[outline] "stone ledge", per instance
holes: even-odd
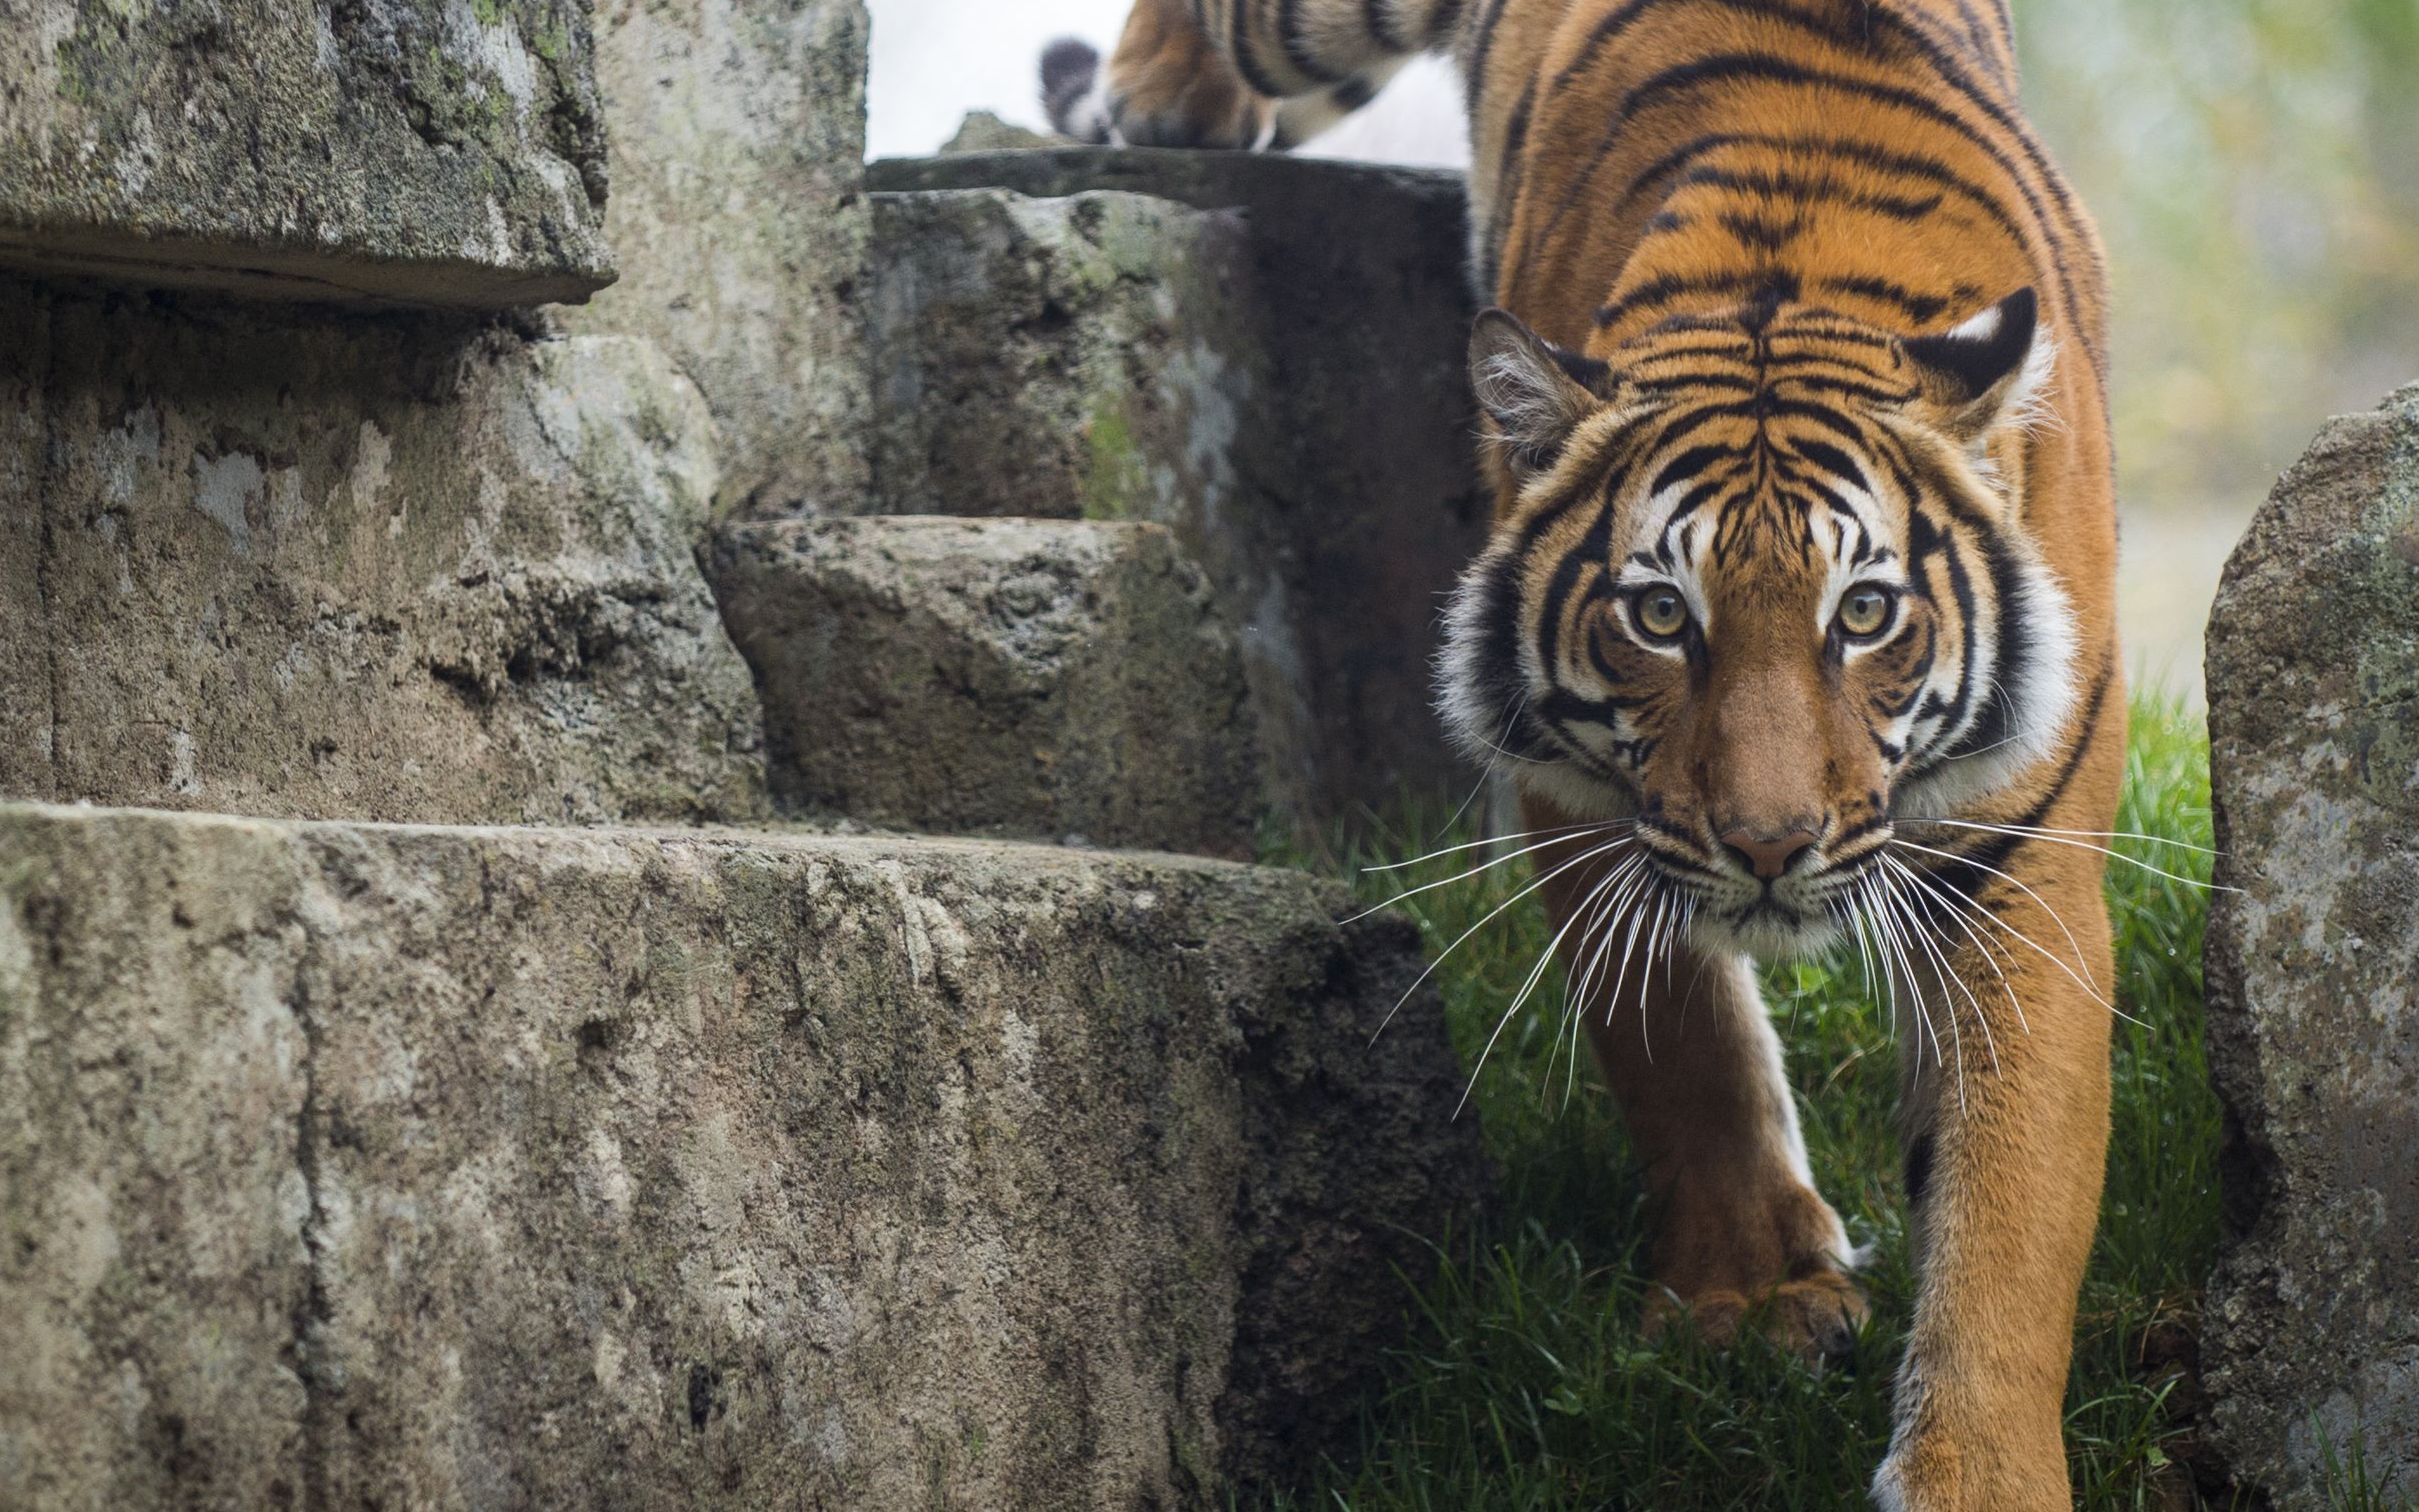
[[[457,315],[416,313],[332,322],[299,313],[0,282],[0,617],[0,796],[300,817],[425,821],[649,822],[756,818],[766,810],[759,709],[695,559],[717,483],[716,429],[695,387],[649,342],[605,336],[536,341]]]
[[[1235,640],[1214,611],[1207,583],[1163,526],[1129,523],[904,517],[729,527],[717,536],[708,565],[731,637],[751,666],[763,702],[774,794],[800,810],[919,830],[1016,836],[1249,857],[1255,844],[1261,795],[1251,712]]]
[[[1292,817],[1318,822],[1393,801],[1403,787],[1467,790],[1470,776],[1448,752],[1431,709],[1432,663],[1442,598],[1483,545],[1491,502],[1481,485],[1465,363],[1472,313],[1460,177],[1264,154],[1067,148],[875,162],[866,173],[875,208],[870,330],[878,387],[894,396],[877,437],[871,510],[1143,517],[1169,525],[1208,574],[1244,640],[1271,778]],[[977,393],[992,407],[968,420],[947,399]],[[906,410],[900,392],[933,402]]]
[[[12,87],[0,104],[0,264],[156,286],[212,287],[251,297],[492,307],[582,300],[615,276],[600,232],[607,184],[604,129],[593,72],[588,6],[578,0],[374,0],[302,11],[282,0],[219,0],[208,7],[111,5],[94,0],[36,0],[12,10],[11,35],[0,38],[0,74]]]
[[[1224,1506],[1225,1486],[1301,1465],[1344,1428],[1404,1304],[1390,1270],[1476,1197],[1474,1130],[1446,1121],[1460,1082],[1431,999],[1416,1002],[1372,1048],[1369,1033],[1418,968],[1414,936],[1399,920],[1336,925],[1342,892],[1299,875],[1194,861],[964,842],[720,833],[380,827],[0,805],[0,1338],[0,1501],[13,1506],[527,1505]]]

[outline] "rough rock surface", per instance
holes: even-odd
[[[1475,1197],[1473,1130],[1446,1120],[1459,1084],[1432,1003],[1416,1002],[1372,1048],[1369,1032],[1418,967],[1407,925],[1332,923],[1341,892],[1293,873],[972,842],[353,826],[0,806],[0,1338],[0,1501],[12,1506],[1224,1506],[1222,1481],[1300,1465],[1343,1423],[1405,1300],[1389,1269]]]
[[[469,821],[735,817],[763,809],[760,714],[694,558],[715,486],[714,428],[695,390],[647,344],[615,337],[538,342],[452,316],[397,315],[332,324],[303,313],[0,285],[0,580],[11,605],[0,631],[0,796],[325,817]]]
[[[1006,121],[992,111],[977,110],[968,113],[951,139],[939,149],[942,154],[1041,149],[1074,145],[1066,138],[1037,131]]]
[[[1232,459],[1239,420],[1268,382],[1250,309],[1251,263],[1241,216],[1120,192],[1041,200],[998,190],[872,195],[878,271],[866,313],[878,403],[872,469],[886,513],[1181,521],[1189,512],[1230,515],[1240,486]]]
[[[974,512],[990,497],[1056,515],[1131,513],[1170,524],[1208,572],[1245,636],[1270,764],[1297,814],[1318,819],[1392,797],[1401,785],[1468,784],[1443,745],[1429,703],[1439,598],[1483,543],[1488,504],[1479,485],[1465,355],[1472,303],[1463,277],[1465,216],[1458,177],[1269,155],[1070,148],[879,162],[867,171],[877,195],[876,372],[893,416],[903,373],[926,395],[1018,393],[1018,412],[1036,417],[1026,434],[985,426],[940,403],[880,439],[874,508]],[[1014,379],[988,383],[978,363],[985,350],[1004,354]],[[1149,209],[1109,195],[1151,196],[1216,214]],[[1001,188],[1032,197],[1022,206],[993,196],[927,193]],[[953,476],[996,479],[993,494],[947,484]],[[1145,355],[1125,368],[1101,357],[1124,344]]]
[[[639,335],[659,345],[702,392],[721,429],[724,467],[716,505],[718,516],[837,512],[864,495],[868,396],[859,311],[867,244],[867,213],[861,192],[868,20],[860,0],[599,0],[597,71],[613,133],[613,191],[605,224],[623,273],[619,284],[584,310],[554,312],[570,331]]]
[[[2240,889],[2215,901],[2207,941],[2211,1062],[2229,1118],[2224,1190],[2232,1238],[2207,1300],[2205,1330],[2215,1440],[2238,1472],[2288,1507],[2321,1505],[2326,1459],[2363,1438],[2371,1481],[2419,1488],[2419,384],[2374,413],[2335,419],[2277,487],[2229,562],[2209,630],[2207,669],[2221,881]]]
[[[763,704],[775,794],[803,810],[928,831],[1014,835],[1243,857],[1252,853],[1261,793],[1241,662],[1202,577],[1162,526],[1128,523],[892,518],[730,526],[717,539],[710,567],[732,636],[754,671]]]
[[[601,230],[607,187],[606,147],[584,0],[365,0],[301,7],[284,0],[215,0],[209,5],[123,4],[100,0],[16,0],[0,35],[0,261],[154,285],[207,285],[263,296],[493,307],[581,299],[614,276]]]

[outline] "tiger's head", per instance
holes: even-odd
[[[2074,702],[2072,608],[2019,521],[2021,449],[1995,443],[2024,424],[2052,360],[2025,289],[1940,336],[1900,337],[1819,309],[1765,306],[1728,317],[1675,317],[1594,359],[1557,348],[1499,309],[1479,317],[1470,348],[1474,386],[1513,491],[1489,544],[1454,593],[1441,660],[1441,709],[1461,747],[1579,821],[1635,820],[1634,839],[1658,881],[1695,904],[1691,928],[1703,944],[1773,955],[1825,944],[1901,818],[1938,816],[2009,785],[2056,744]]]

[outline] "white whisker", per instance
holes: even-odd
[[[1487,1060],[1503,1031],[1533,992],[1554,959],[1563,941],[1585,916],[1582,910],[1574,909],[1571,918],[1555,933],[1539,956],[1521,987],[1502,1014],[1473,1066],[1470,1078],[1452,1116],[1457,1118],[1467,1105]],[[1616,840],[1615,846],[1625,842]]]
[[[1891,843],[1912,851],[1970,866],[2006,881],[2025,893],[2061,930],[2075,954],[2075,967],[2070,967],[2036,944],[2032,946],[2061,968],[2105,1008],[2115,1011],[2112,1003],[2102,996],[2096,986],[2096,980],[2077,974],[2077,968],[2088,975],[2090,965],[2076,938],[2059,913],[2029,885],[2011,874],[1970,858],[1895,838]],[[1989,917],[2022,939],[2020,932],[1994,914]]]
[[[1893,823],[1963,825],[1979,828],[1990,828],[2009,833],[2084,839],[2125,840],[2161,845],[2198,854],[2216,857],[2225,854],[2217,849],[2166,837],[2138,832],[2096,832],[2037,826],[1994,826],[1975,821],[1964,821],[1930,817],[1894,816]]]
[[[2129,1023],[2146,1028],[2147,1024],[2120,1009],[2072,967],[1996,913],[1983,909],[1982,916],[2054,965],[2072,980],[2099,1006]],[[2019,879],[1962,857],[1901,841],[1893,841],[1896,845],[1970,865],[2004,878],[2030,896],[2066,934],[2071,946],[2075,944],[2074,938],[2059,914]],[[2082,955],[2079,945],[2075,945],[2079,961]]]
[[[1924,958],[1928,959],[1944,1000],[1943,1007],[1951,1025],[1954,1060],[1954,1079],[1960,1111],[1966,1107],[1966,1089],[1963,1072],[1961,1024],[1949,989],[1954,985],[1973,1001],[1972,990],[1948,969],[1944,956],[1925,923],[1893,879],[1884,878],[1884,885],[1896,901],[1902,923],[1915,938]]]
[[[1896,821],[1944,826],[2012,836],[2094,852],[2180,884],[2215,892],[2239,892],[2234,888],[2174,873],[2107,847],[2068,837],[2059,832],[1946,819],[1928,819],[1919,821]]]
[[[1951,917],[1998,976],[2021,1028],[2029,1035],[2029,1024],[2004,970],[1999,966],[1989,941],[1975,932],[1959,908],[1981,912],[1986,919],[1989,913],[1943,884],[1939,884],[1916,869],[1885,855],[1885,859],[1910,881],[1936,900],[1949,907]]]
[[[1971,983],[1965,980],[1963,973],[1955,974],[1957,984],[1967,998],[1974,1011],[1986,1040],[1986,1052],[1990,1059],[1994,1076],[1999,1074],[2000,1067],[1995,1044],[1995,1035]],[[1892,867],[1907,881],[1933,897],[1937,901],[1938,893],[1911,868],[1892,857],[1887,859]],[[1976,943],[1977,949],[1981,949],[1979,940],[1961,917],[1951,910],[1949,914],[1950,919],[1966,932],[1968,938]],[[1935,949],[1935,960],[1942,960],[1943,952]],[[1947,942],[1944,935],[1941,942],[1953,949],[1953,942]],[[1988,959],[1987,950],[1984,955]]]
[[[1372,1038],[1372,1045],[1408,1000],[1448,957],[1473,935],[1507,910],[1544,886],[1561,873],[1628,843],[1627,837],[1621,837],[1564,862],[1533,879],[1466,930],[1432,960],[1383,1018]]]
[[[1626,831],[1629,827],[1625,821],[1596,827],[1596,834],[1577,836],[1556,836],[1493,858],[1443,879],[1409,889],[1340,921],[1347,924],[1359,922],[1416,896],[1474,878],[1494,868],[1569,840],[1586,840],[1616,829]],[[1628,843],[1625,832],[1617,843]]]

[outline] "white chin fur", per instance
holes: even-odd
[[[1831,948],[1841,936],[1836,922],[1826,915],[1817,916],[1792,927],[1762,915],[1743,928],[1701,907],[1692,922],[1690,937],[1699,947],[1709,952],[1746,955],[1766,964],[1817,957]]]

